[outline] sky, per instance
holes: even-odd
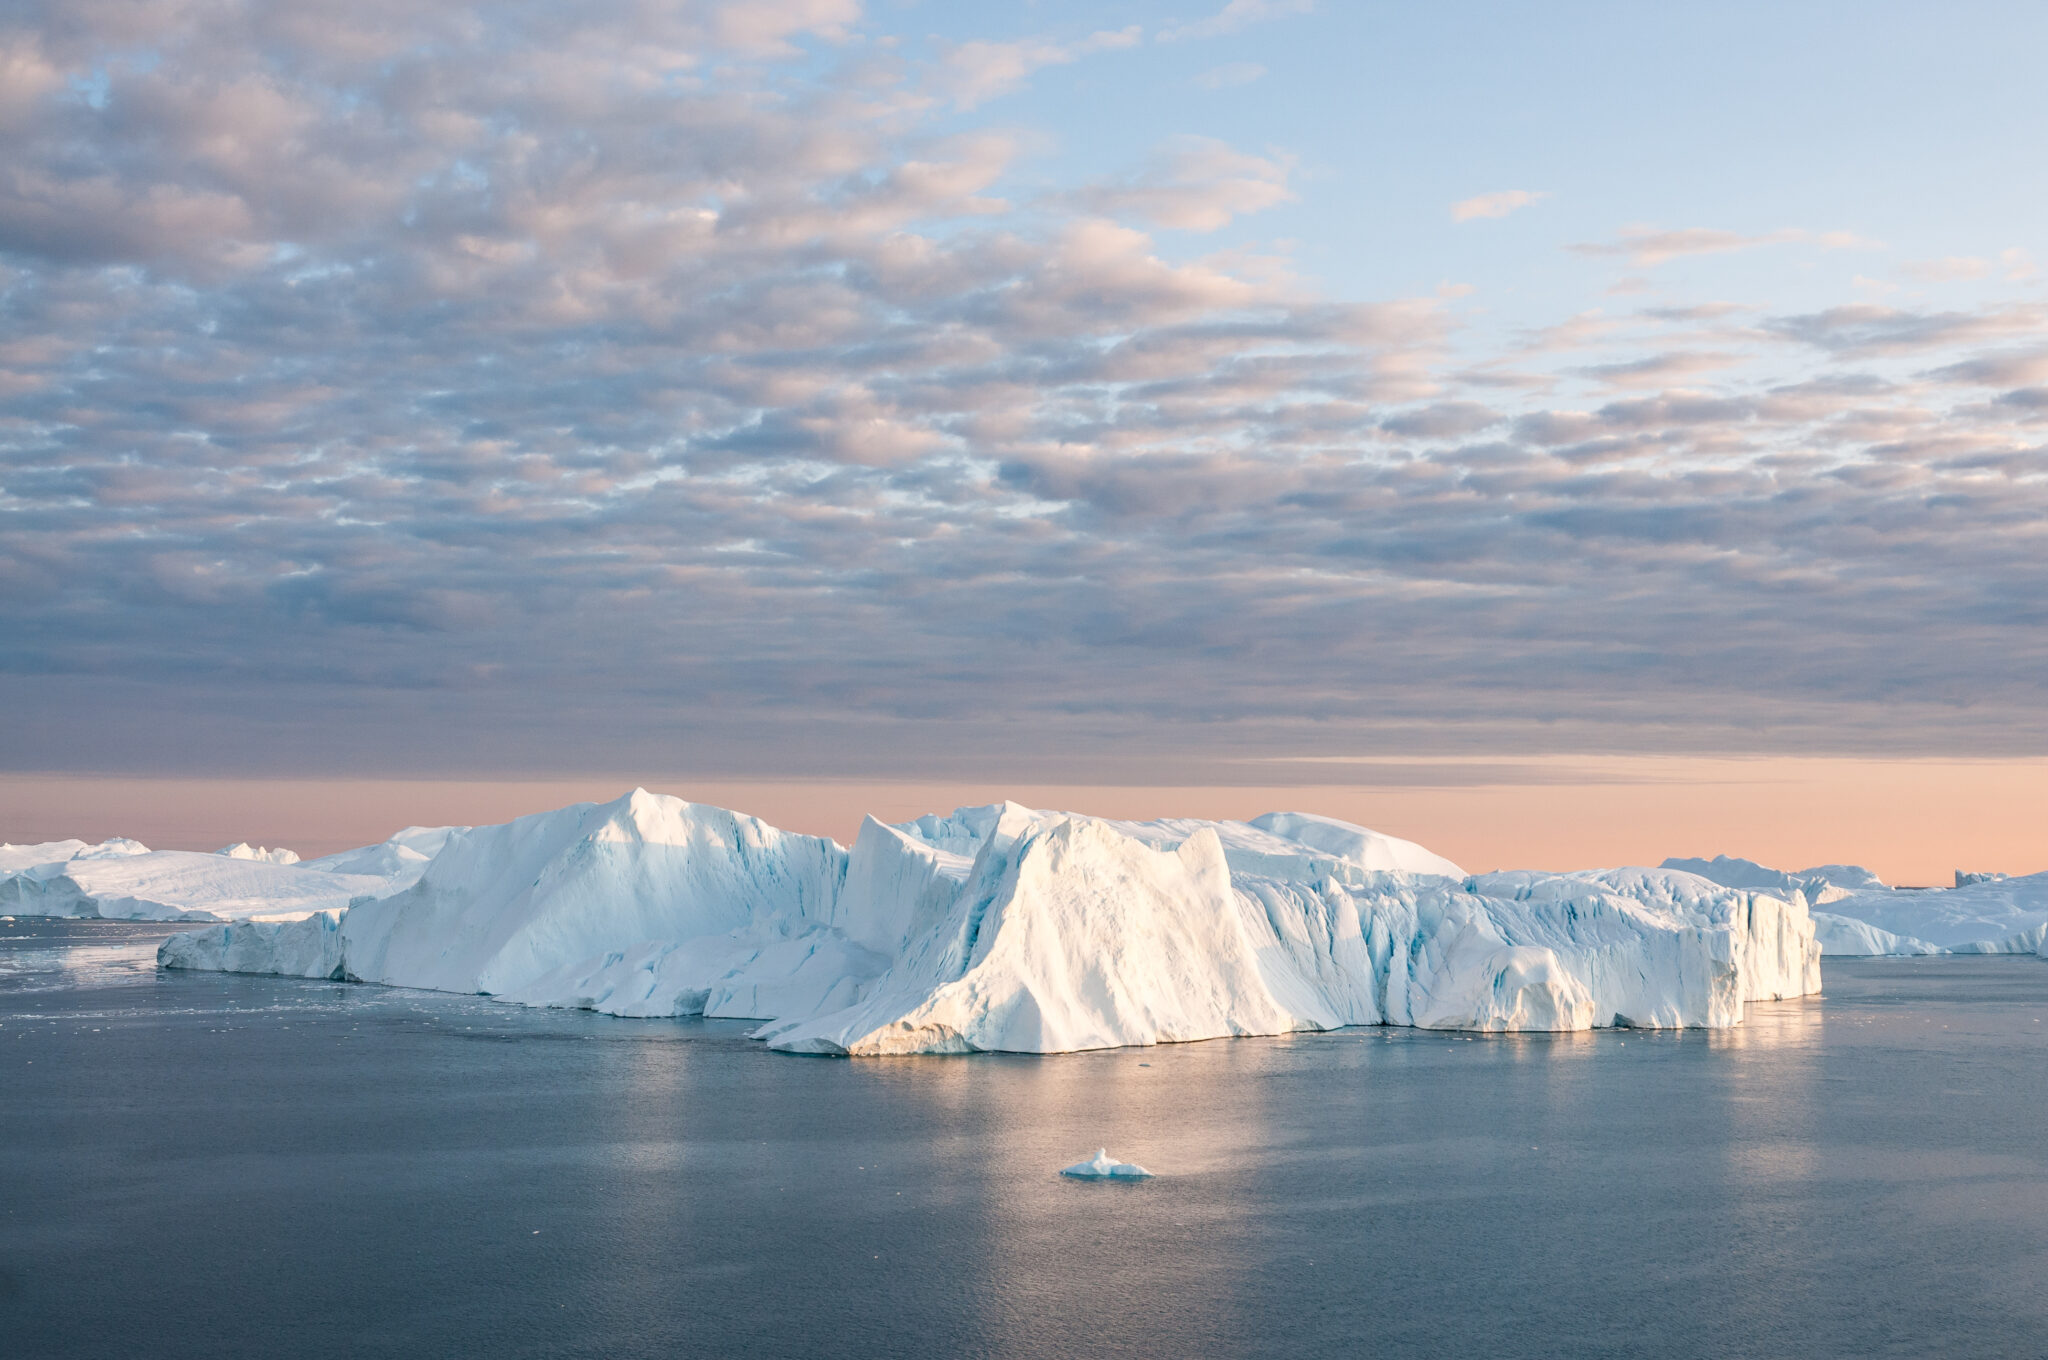
[[[1833,770],[2004,761],[2031,778],[2048,751],[2048,104],[2038,73],[2048,11],[2031,5],[927,4],[843,0],[469,5],[13,0],[0,21],[0,776],[536,780],[622,776],[1140,788],[1555,788],[1557,761],[1622,759],[1682,785],[1685,760],[1805,760]]]

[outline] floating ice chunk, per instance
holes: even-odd
[[[1092,1159],[1063,1168],[1060,1175],[1084,1179],[1135,1179],[1152,1177],[1153,1173],[1133,1163],[1120,1162],[1110,1157],[1105,1148],[1099,1150]]]

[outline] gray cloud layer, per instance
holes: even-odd
[[[2038,751],[2048,742],[2048,477],[2038,304],[1928,313],[1857,305],[1777,317],[1721,306],[1574,320],[1475,364],[1438,300],[1340,305],[1305,289],[1274,259],[1169,257],[1143,228],[1210,229],[1291,196],[1285,156],[1188,139],[1117,180],[1017,202],[1003,198],[1009,140],[950,131],[946,73],[859,37],[846,0],[715,6],[357,6],[325,18],[296,5],[67,3],[10,9],[0,46],[0,650],[0,763],[18,767],[665,769],[1208,778],[1243,756],[1385,746]],[[1701,229],[1624,240],[1618,255],[1733,248]]]

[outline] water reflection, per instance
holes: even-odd
[[[155,953],[158,944],[180,926],[19,917],[0,919],[0,992],[38,992],[138,985],[152,980],[156,974]]]
[[[0,1122],[0,1250],[8,1340],[25,1354],[62,1351],[86,1317],[106,1353],[546,1355],[1394,1355],[2027,1353],[2048,1317],[2048,1096],[2038,1078],[2048,974],[2037,962],[1949,960],[1947,968],[1831,966],[1827,1000],[1753,1005],[1743,1030],[1483,1036],[1376,1029],[1060,1056],[832,1061],[773,1055],[728,1022],[627,1021],[453,997],[277,979],[165,975],[153,985],[0,1003],[7,1087]],[[1070,1183],[1056,1169],[1104,1145],[1161,1173],[1137,1186]]]

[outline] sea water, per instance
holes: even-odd
[[[2048,1333],[2048,965],[2030,957],[1827,961],[1825,998],[1750,1006],[1744,1027],[1716,1032],[1475,1036],[1375,1028],[1073,1055],[831,1060],[768,1053],[738,1022],[633,1021],[371,986],[156,971],[161,925],[0,921],[0,1352],[8,1356],[1725,1356],[2040,1355]],[[1089,1184],[1057,1173],[1100,1147],[1158,1173],[1151,1181]]]

